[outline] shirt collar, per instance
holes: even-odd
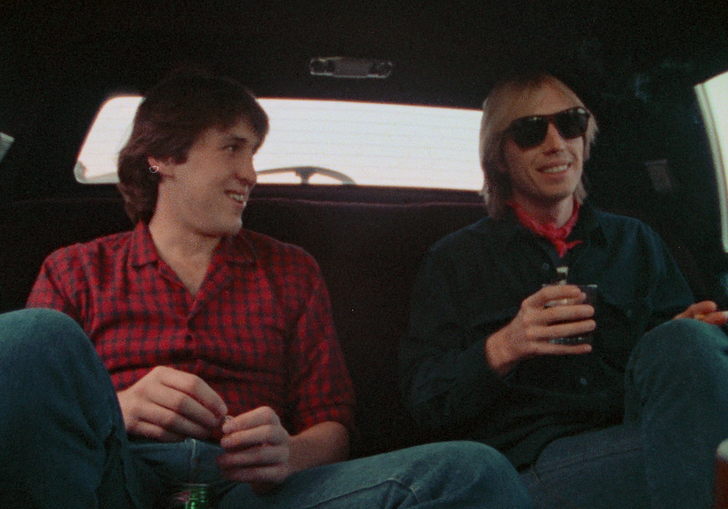
[[[248,232],[243,229],[239,234],[223,238],[220,244],[216,249],[214,257],[221,256],[223,260],[229,263],[243,264],[254,263],[257,257],[253,246],[248,238]],[[131,265],[136,267],[158,262],[160,258],[155,246],[149,230],[148,225],[140,221],[131,233],[130,252]]]
[[[607,240],[603,230],[603,226],[595,210],[587,201],[581,205],[579,213],[579,218],[571,234],[570,238],[606,242]],[[494,221],[494,228],[504,241],[504,244],[512,241],[514,237],[520,233],[529,232],[520,222],[512,209],[509,206],[502,220]]]
[[[250,239],[250,232],[242,228],[241,231],[236,235],[223,238],[222,242],[218,247],[216,253],[222,255],[226,262],[239,264],[250,264],[255,263],[257,256],[255,249]]]
[[[575,238],[589,239],[593,242],[600,242],[606,245],[607,239],[604,229],[603,219],[589,203],[585,202],[582,206],[579,219],[572,232],[572,236]]]
[[[157,262],[159,258],[157,251],[155,247],[148,228],[148,225],[141,221],[139,221],[131,234],[130,249],[130,261],[132,266],[136,267]]]

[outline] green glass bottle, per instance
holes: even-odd
[[[184,484],[181,488],[172,498],[170,509],[214,509],[211,498],[211,493],[209,485],[205,484]]]

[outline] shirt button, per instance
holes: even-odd
[[[587,386],[588,384],[587,379],[583,377],[579,379],[579,383],[583,386]]]
[[[544,263],[542,266],[542,268],[545,272],[546,271],[550,269],[550,265],[548,263]]]

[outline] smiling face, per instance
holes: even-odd
[[[161,177],[157,204],[152,223],[162,223],[179,234],[210,238],[220,238],[238,233],[242,226],[242,214],[251,190],[257,181],[253,163],[253,156],[262,141],[246,119],[241,121],[227,129],[211,128],[201,134],[190,149],[184,163],[149,161],[160,166]]]
[[[503,141],[502,157],[498,170],[505,173],[509,176],[512,192],[512,198],[534,215],[559,214],[561,210],[570,214],[574,193],[582,177],[583,170],[585,141],[583,136],[564,140],[553,123],[549,123],[546,137],[541,144],[530,148],[521,148],[507,135]],[[519,116],[540,115],[549,115],[578,106],[553,85],[546,81],[534,94]]]

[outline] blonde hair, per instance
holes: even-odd
[[[482,191],[489,214],[493,217],[502,217],[506,207],[505,202],[511,197],[512,191],[509,175],[499,170],[499,166],[502,162],[502,151],[505,132],[513,121],[531,113],[529,109],[537,92],[546,85],[550,85],[559,90],[568,101],[575,106],[586,107],[576,93],[560,80],[549,74],[536,74],[502,81],[493,87],[484,102],[479,141],[480,162],[484,173],[484,186]],[[595,143],[598,126],[592,113],[584,137],[584,163],[589,158],[591,146]],[[581,204],[587,195],[583,176],[575,191],[575,199]]]

